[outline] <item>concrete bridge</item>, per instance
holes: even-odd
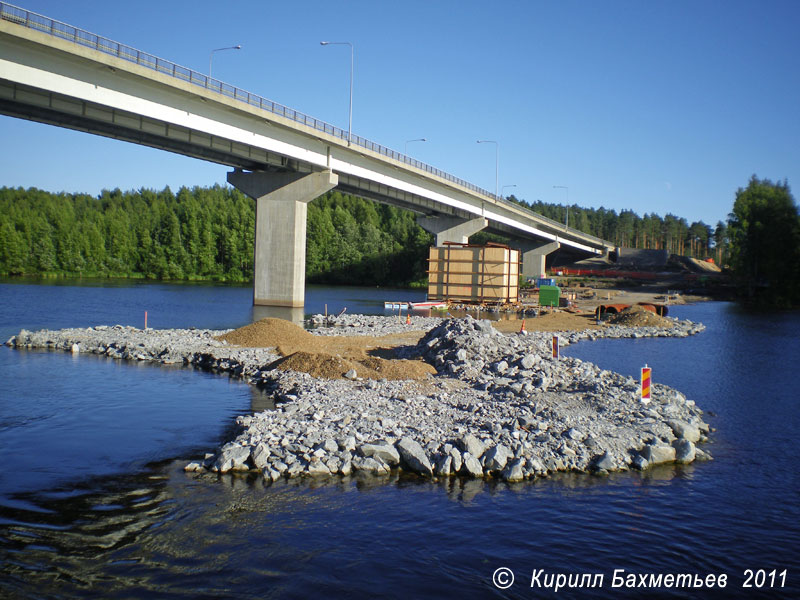
[[[435,234],[437,246],[449,241],[466,242],[470,235],[484,229],[509,236],[523,252],[523,275],[543,274],[545,257],[556,249],[582,257],[602,255],[613,249],[613,244],[565,226],[498,197],[470,183],[390,149],[256,95],[152,55],[0,1],[0,114],[51,124],[175,152],[233,167],[227,181],[256,200],[254,304],[297,307],[304,304],[306,218],[308,202],[335,187],[347,193],[413,210],[421,227]]]

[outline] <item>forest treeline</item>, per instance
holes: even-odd
[[[182,188],[175,194],[171,190],[105,191],[97,198],[84,194],[52,193],[32,188],[0,188],[0,273],[7,275],[32,274],[55,274],[94,277],[138,277],[171,280],[247,281],[253,277],[254,202],[235,189],[225,186]],[[433,239],[417,225],[412,212],[332,191],[308,204],[307,277],[312,282],[343,284],[404,285],[425,279],[427,250]],[[574,205],[569,207],[569,225],[624,247],[653,248],[700,257],[713,256],[722,262],[727,244],[727,228],[721,221],[714,230],[701,222],[689,224],[680,217],[645,214],[642,218],[629,210],[586,209]],[[538,202],[530,204],[510,196],[511,200],[561,223],[566,220],[566,206]]]
[[[39,189],[0,188],[0,273],[7,275],[37,274],[94,277],[134,277],[170,280],[246,281],[252,279],[255,203],[235,189],[221,186],[182,188],[175,195],[171,190],[103,191],[99,198],[83,194],[50,193]],[[406,284],[425,278],[427,250],[432,238],[418,227],[411,212],[332,191],[310,203],[308,213],[307,274],[309,281],[373,285]]]
[[[713,257],[718,263],[723,263],[727,257],[728,234],[726,222],[720,221],[713,228],[702,221],[689,222],[684,218],[669,214],[664,217],[647,212],[641,217],[631,210],[622,210],[618,212],[601,207],[597,209],[588,209],[573,205],[567,207],[563,205],[546,203],[539,201],[532,203],[518,199],[512,195],[508,199],[559,223],[568,223],[570,227],[614,243],[619,247],[666,250],[670,253],[701,258]]]

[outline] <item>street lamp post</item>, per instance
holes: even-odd
[[[568,190],[569,190],[568,186],[558,185],[554,185],[553,188],[565,189],[566,191],[566,196],[567,200],[566,207],[566,224],[565,222],[567,229],[569,226],[569,195]]]
[[[329,45],[349,45],[351,52],[350,77],[350,87],[349,110],[348,133],[348,146],[351,142],[352,130],[352,111],[353,89],[353,78],[354,56],[354,48],[352,42],[343,42],[321,41],[320,44],[324,46]]]
[[[495,144],[496,148],[496,155],[495,192],[495,199],[498,199],[498,186],[499,162],[499,142],[492,140],[477,140],[477,143],[491,143]]]
[[[408,155],[407,151],[407,147],[408,143],[415,142],[425,142],[428,140],[425,138],[418,138],[416,139],[408,140],[405,142],[404,149],[404,155]]]
[[[503,191],[504,189],[508,187],[512,187],[516,188],[518,186],[515,184],[508,184],[501,187],[501,196],[504,196]]]
[[[220,48],[215,49],[210,52],[209,60],[209,64],[208,77],[211,78],[212,70],[212,66],[213,54],[220,51],[227,50],[239,50],[243,47],[240,44],[235,46]]]

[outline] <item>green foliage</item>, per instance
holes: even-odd
[[[136,191],[104,190],[97,199],[83,194],[53,194],[36,189],[0,188],[0,275],[55,274],[70,276],[137,277],[171,280],[247,281],[253,278],[254,202],[233,188],[216,186],[209,188],[181,188],[175,196],[168,187],[159,192],[143,189]],[[312,282],[381,285],[400,285],[424,278],[430,236],[418,227],[411,212],[342,194],[334,191],[310,203],[308,214],[307,275]]]
[[[601,207],[597,209],[587,209],[575,205],[567,206],[538,201],[531,203],[518,199],[512,195],[508,199],[559,223],[567,223],[567,210],[569,214],[569,226],[583,232],[612,242],[621,247],[666,250],[671,253],[691,256],[703,259],[712,256],[721,265],[724,258],[724,240],[716,237],[710,227],[701,221],[690,224],[683,218],[668,214],[663,218],[658,215],[646,213],[641,217],[633,211],[625,209],[619,212]]]
[[[83,194],[54,194],[35,189],[0,188],[0,274],[59,274],[73,276],[141,277],[154,279],[236,281],[253,279],[254,202],[233,188],[215,186],[206,188],[181,188],[175,195],[168,187],[161,191],[142,189],[135,191],[105,190],[96,198]],[[433,238],[418,226],[412,212],[333,191],[311,202],[308,207],[306,272],[309,282],[360,285],[425,285],[428,250]],[[660,249],[704,258],[711,255],[721,264],[728,246],[728,228],[721,222],[714,231],[700,221],[690,225],[681,217],[646,214],[642,217],[629,210],[586,209],[573,205],[569,207],[569,226],[623,246]],[[510,200],[561,223],[566,221],[567,206],[537,202],[532,204],[511,196]],[[482,231],[471,238],[471,243],[501,242],[505,239]]]
[[[746,188],[737,191],[732,213],[729,215],[727,231],[730,247],[730,261],[733,272],[740,289],[750,301],[760,305],[779,306],[796,306],[800,304],[800,219],[797,206],[786,182],[775,184],[768,180],[759,180],[754,174]]]

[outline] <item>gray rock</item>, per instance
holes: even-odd
[[[452,472],[457,473],[461,471],[462,465],[462,456],[460,452],[455,448],[451,448],[449,454],[452,459]]]
[[[686,422],[678,420],[670,420],[668,424],[671,428],[675,436],[680,439],[684,439],[694,443],[699,442],[701,433],[699,428]]]
[[[355,369],[349,369],[344,375],[345,378],[351,380],[355,380],[357,377],[357,373]]]
[[[641,452],[642,457],[646,459],[650,465],[669,463],[674,462],[676,457],[676,451],[674,447],[665,445],[646,445]]]
[[[310,475],[315,476],[330,475],[331,471],[330,470],[325,463],[317,459],[313,459],[307,466],[307,470]]]
[[[389,466],[380,459],[375,457],[355,457],[352,462],[352,467],[357,470],[378,475],[388,475],[390,472]]]
[[[508,448],[502,444],[497,444],[497,445],[485,452],[484,471],[489,472],[502,471],[506,465],[509,459],[513,457]]]
[[[437,476],[449,476],[452,471],[452,466],[453,458],[448,454],[441,457],[437,462],[433,473]]]
[[[470,453],[473,457],[478,458],[484,453],[485,449],[484,443],[472,434],[467,434],[457,441],[458,446],[465,452]]]
[[[391,466],[397,466],[400,462],[400,455],[397,449],[389,443],[377,443],[375,444],[363,444],[360,448],[362,454],[366,457],[378,456],[386,463]]]
[[[679,439],[673,443],[676,454],[675,461],[682,464],[687,464],[693,462],[696,457],[696,449],[694,443],[693,443],[687,439]]]
[[[259,469],[264,469],[268,464],[271,453],[269,447],[263,443],[259,443],[251,450],[251,458],[254,466]]]
[[[409,437],[405,437],[398,441],[395,447],[399,453],[402,462],[406,467],[415,472],[425,475],[433,475],[433,469],[428,458],[423,449],[417,441]]]
[[[570,428],[565,431],[563,435],[568,438],[572,440],[578,441],[582,441],[584,438],[584,434],[579,430],[575,428]]]
[[[483,470],[479,461],[470,452],[466,452],[463,454],[462,467],[462,473],[478,478],[483,477]]]
[[[639,470],[645,470],[649,465],[648,461],[641,455],[637,455],[633,457],[631,462],[631,466]]]
[[[225,473],[231,470],[238,470],[243,468],[251,453],[251,448],[248,446],[243,446],[236,444],[226,444],[222,449],[214,465],[215,469],[222,473]]]
[[[612,457],[607,451],[601,456],[597,457],[593,465],[595,469],[600,470],[604,470],[608,471],[613,470],[616,466],[615,462]]]
[[[536,363],[538,357],[532,354],[527,354],[521,359],[520,364],[523,369],[531,369]]]
[[[513,482],[523,481],[524,477],[524,459],[515,459],[507,465],[501,474],[502,479],[506,481]]]
[[[293,478],[299,476],[304,470],[304,464],[299,460],[294,461],[296,462],[291,463],[285,473],[288,477]]]
[[[275,469],[271,468],[264,468],[262,472],[264,479],[268,481],[275,482],[281,478],[281,473]]]
[[[696,446],[695,451],[695,461],[709,461],[713,460],[712,455],[708,452]]]
[[[531,458],[528,462],[528,467],[536,473],[544,473],[548,470],[539,458]]]
[[[490,321],[486,319],[483,319],[475,321],[475,328],[483,333],[493,335],[497,331],[493,327]]]

